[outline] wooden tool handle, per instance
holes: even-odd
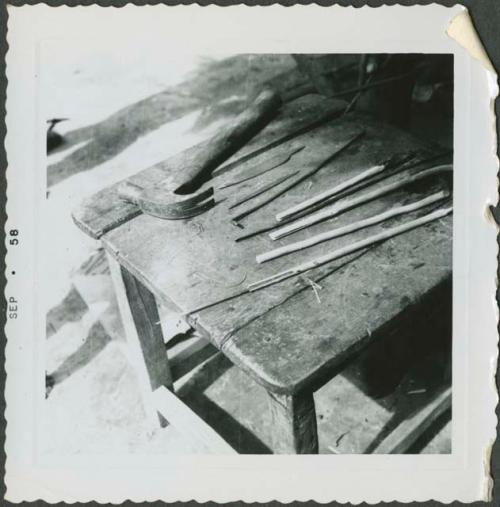
[[[243,146],[272,119],[277,112],[281,104],[281,98],[271,90],[264,90],[257,97],[252,104],[237,117],[232,124],[222,130],[206,142],[195,147],[194,151],[190,151],[185,161],[179,169],[178,176],[174,176],[175,192],[179,194],[187,194],[196,191],[200,185],[209,179],[213,170],[226,160]]]
[[[125,200],[134,204],[137,204],[139,196],[141,195],[144,189],[141,187],[129,181],[125,181],[119,186],[118,191],[120,197]]]

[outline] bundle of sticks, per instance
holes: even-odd
[[[452,173],[452,164],[437,165],[415,173],[394,178],[399,173],[407,173],[407,169],[441,158],[448,153],[442,153],[424,159],[411,154],[395,157],[369,168],[329,189],[319,193],[289,208],[277,213],[275,225],[242,235],[235,241],[240,241],[268,231],[271,240],[278,240],[319,223],[338,216],[345,212],[425,179]],[[417,211],[429,207],[435,208],[427,214],[374,234],[317,258],[298,265],[259,281],[250,284],[246,289],[251,292],[276,283],[362,249],[376,244],[407,231],[443,217],[452,212],[452,205],[442,206],[450,197],[450,191],[445,188],[415,201],[390,207],[379,213],[345,225],[328,230],[299,241],[292,242],[257,255],[256,259],[259,264],[312,247],[316,245]],[[268,199],[233,218],[233,222],[246,216],[275,199],[294,186],[308,178],[325,164],[306,172],[277,192],[271,195]],[[235,207],[274,187],[270,184],[238,200],[230,209]],[[329,162],[344,149],[362,137],[363,133],[358,133],[324,162]],[[296,176],[296,172],[276,180],[276,186]],[[367,187],[367,191],[359,192]]]
[[[338,216],[345,212],[425,179],[451,174],[452,164],[437,165],[408,175],[406,170],[443,158],[449,152],[444,152],[433,156],[419,157],[412,153],[401,156],[392,157],[384,162],[371,167],[325,191],[311,197],[277,214],[275,225],[247,233],[235,240],[240,241],[267,232],[272,240],[277,240],[324,221]],[[265,278],[248,284],[245,288],[221,301],[215,301],[186,312],[192,314],[247,293],[254,292],[299,275],[328,263],[359,251],[371,248],[389,239],[446,216],[452,212],[450,201],[450,190],[445,188],[414,201],[386,209],[379,213],[348,224],[325,231],[303,240],[290,243],[257,255],[257,262],[262,263],[309,248],[320,243],[334,239],[428,207],[432,208],[428,213],[353,242],[315,258],[291,267]],[[292,180],[296,173],[278,179],[277,185],[286,182],[285,188],[273,192],[258,205],[252,206],[246,216],[268,204],[294,186],[304,181],[333,159],[347,147],[362,137],[363,133],[358,133],[319,165],[302,173]],[[267,184],[245,196],[239,198],[228,209],[233,209],[256,196],[271,190],[275,186]],[[300,148],[287,157],[278,157],[271,165],[269,170],[286,163]],[[228,187],[253,179],[254,175],[223,186]]]

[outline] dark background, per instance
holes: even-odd
[[[452,0],[420,1],[403,0],[399,1],[364,0],[317,1],[322,6],[334,5],[351,6],[359,7],[367,5],[374,7],[385,5],[425,5],[433,3],[449,7],[460,3],[468,8],[475,27],[492,63],[496,70],[500,74],[500,0],[465,0],[458,2]],[[7,15],[6,2],[2,1],[0,7],[0,24],[3,36],[0,42],[0,55],[2,62],[2,68],[0,90],[0,111],[5,118],[5,96],[6,84],[4,59],[7,50],[6,33]],[[489,503],[477,502],[473,505],[480,507],[487,506],[500,506],[500,445],[497,440],[492,453],[492,472],[496,480],[493,501]],[[116,1],[102,0],[97,2],[89,0],[77,1],[48,1],[44,3],[52,6],[65,5],[69,6],[98,4],[102,6],[113,6],[117,7],[125,5],[127,1]],[[0,156],[1,167],[6,167],[6,156],[3,141],[5,137],[5,125],[2,121],[0,128],[1,147]],[[276,2],[268,1],[251,1],[243,2],[249,5],[269,5],[276,3],[289,6],[298,3],[311,3],[307,1],[302,2],[286,1]],[[173,5],[180,3],[195,3],[188,1],[181,2],[171,1],[153,1],[135,0],[136,5],[151,5],[163,3]],[[389,504],[394,506],[403,505],[427,506],[442,505],[437,502],[417,502],[410,504],[402,504],[394,502]],[[213,2],[205,1],[199,1],[200,6],[215,3],[219,5],[227,5],[243,3],[225,0]],[[497,134],[500,139],[499,119],[500,109],[500,101],[497,97],[495,108],[497,119]],[[10,0],[9,4],[17,6],[40,3],[44,2]],[[2,200],[5,204],[6,181],[4,177],[0,180]],[[1,323],[2,329],[5,324],[6,305],[3,300]],[[5,335],[0,350],[0,364],[4,362]],[[3,226],[6,218],[4,206],[0,206],[0,220]],[[6,462],[3,441],[0,447],[2,463]],[[4,413],[4,397],[0,396],[0,413]],[[2,367],[2,382],[0,386],[1,393],[4,389],[5,373]],[[5,254],[4,243],[1,243],[0,257],[3,261]],[[1,488],[0,494],[3,499],[5,491],[4,483],[0,480]],[[2,435],[5,431],[5,420],[1,417]],[[2,291],[5,287],[5,278],[2,276]],[[463,505],[458,502],[452,502],[451,506]],[[145,505],[161,505],[162,501]],[[247,505],[236,502],[228,505]],[[265,505],[278,505],[277,501],[273,502]],[[35,505],[48,505],[40,501]],[[499,300],[500,292],[497,292],[497,301]],[[3,505],[11,505],[2,500]],[[299,505],[298,501],[289,505]],[[333,502],[329,505],[342,505]],[[497,406],[497,417],[500,413]],[[191,505],[198,505],[194,501]],[[307,505],[313,505],[312,501]]]

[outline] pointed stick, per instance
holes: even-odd
[[[251,238],[262,233],[271,231],[280,227],[285,223],[290,223],[306,214],[313,212],[321,207],[326,203],[321,203],[304,212],[300,213],[297,217],[284,220],[282,224],[276,223],[271,224],[252,231],[249,231],[242,235],[235,238],[235,242],[239,242]],[[403,169],[406,170],[424,163],[430,162],[452,153],[449,149],[438,154],[423,158],[414,161],[410,160],[404,164],[403,168],[398,167],[397,172]],[[377,183],[381,180],[376,177],[364,182],[359,183],[349,189],[347,189],[337,196],[341,198],[347,197],[347,192],[355,191],[355,192],[373,184]],[[391,172],[391,177],[394,176]]]
[[[416,182],[430,176],[452,170],[452,165],[442,165],[415,174],[405,179],[401,178],[394,182],[342,202],[336,203],[325,210],[305,217],[268,234],[271,239],[275,240],[294,233],[309,226],[338,215],[352,208],[360,205]]]
[[[335,195],[359,182],[367,179],[380,173],[386,169],[387,164],[374,166],[347,180],[334,187],[323,192],[309,199],[289,208],[285,211],[281,212],[276,215],[276,220],[280,222],[310,207]]]
[[[235,180],[225,183],[218,187],[219,190],[235,186],[248,181],[277,168],[285,164],[297,153],[301,151],[306,147],[303,145],[294,150],[290,153],[283,155],[279,158],[277,162],[273,163],[268,167],[254,174],[245,177],[239,180]]]
[[[233,209],[238,206],[254,198],[279,185],[285,181],[297,175],[300,171],[295,171],[295,172],[288,174],[273,181],[244,196],[234,203],[229,206],[228,209]]]
[[[247,286],[247,291],[252,292],[264,288],[315,268],[340,258],[377,243],[381,242],[435,220],[443,217],[452,212],[452,207],[447,207],[436,211],[400,225],[386,230],[346,246],[340,248],[315,259],[296,266],[256,282],[252,283]]]
[[[312,176],[356,141],[366,134],[364,130],[356,134],[352,137],[339,148],[337,149],[318,165],[307,171],[281,189],[279,189],[264,200],[241,212],[237,215],[231,218],[232,223],[236,223],[243,218],[253,213],[282,195],[300,183]]]
[[[397,216],[412,212],[446,198],[450,195],[448,191],[440,191],[418,201],[405,205],[390,209],[381,213],[341,227],[336,228],[314,236],[302,241],[297,242],[257,255],[256,259],[259,264],[291,253],[305,249],[320,243],[376,224]]]

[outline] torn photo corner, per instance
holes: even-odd
[[[498,354],[496,288],[497,226],[489,209],[498,202],[494,101],[498,93],[497,77],[464,7],[436,6],[358,8],[306,6],[282,7],[127,6],[121,8],[9,6],[7,67],[6,329],[6,500],[13,502],[235,501],[398,502],[490,500],[493,491],[489,456],[496,437],[496,367]]]

